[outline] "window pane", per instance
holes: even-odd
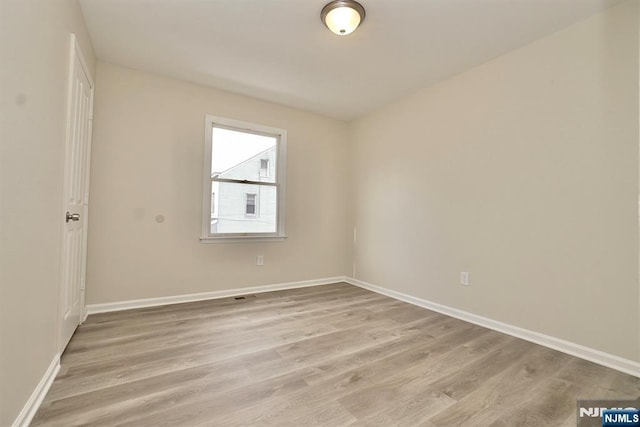
[[[275,233],[277,229],[277,187],[260,185],[222,182],[212,182],[216,195],[215,210],[211,216],[211,233]]]
[[[275,182],[275,174],[277,146],[277,138],[273,136],[268,136],[221,128],[214,126],[212,134],[212,177],[228,179],[248,180],[262,182]]]

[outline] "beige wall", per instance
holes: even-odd
[[[76,1],[70,0],[1,0],[0,5],[0,103],[0,292],[0,426],[8,426],[13,422],[49,366],[57,351],[59,247],[62,219],[61,208],[70,32],[76,33],[92,72],[95,67],[95,57]]]
[[[87,298],[89,304],[194,293],[346,275],[350,269],[348,174],[346,124],[338,121],[210,88],[99,62],[97,72],[89,227]],[[200,244],[203,153],[204,145],[204,118],[206,113],[281,128],[288,130],[287,177],[286,242]],[[256,255],[264,255],[264,267],[256,266]],[[154,218],[164,214],[165,222],[157,223]]]
[[[356,199],[355,212],[358,239],[355,256],[358,279],[638,361],[639,310],[638,265],[638,2],[631,1],[404,99],[354,123],[352,161]],[[459,272],[470,271],[471,287],[459,285]]]

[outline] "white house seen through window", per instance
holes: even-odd
[[[211,116],[206,116],[206,122],[204,196],[203,227],[202,240],[228,240],[233,239],[284,238],[284,170],[286,139],[286,131],[275,128]]]

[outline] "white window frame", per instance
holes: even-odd
[[[200,240],[204,243],[229,242],[281,241],[286,238],[285,230],[286,162],[287,130],[238,120],[215,116],[207,114],[205,118],[205,136],[203,182],[202,227]],[[272,233],[211,233],[211,229],[212,161],[212,135],[214,126],[232,130],[268,136],[276,138],[276,166],[274,183],[243,181],[237,181],[241,183],[245,183],[265,185],[274,185],[277,189],[277,205],[276,232]],[[257,196],[256,198],[256,210],[257,208]]]

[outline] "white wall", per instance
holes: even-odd
[[[7,426],[12,424],[55,356],[57,350],[59,251],[61,227],[63,223],[62,193],[70,32],[76,33],[92,73],[95,67],[95,58],[76,0],[1,0],[0,5],[0,240],[0,426]]]
[[[99,62],[97,71],[89,228],[87,299],[88,304],[194,293],[345,275],[350,271],[348,157],[346,125],[342,122],[223,91]],[[205,113],[287,129],[287,173],[286,240],[282,242],[200,244],[202,201],[202,179]],[[264,267],[256,266],[256,255],[264,255]],[[155,221],[157,214],[167,218],[162,224]]]
[[[368,115],[352,125],[355,213],[358,240],[355,251],[357,279],[639,361],[638,225],[638,1],[629,1],[579,24],[503,56]],[[459,285],[459,272],[470,271],[471,287]]]

